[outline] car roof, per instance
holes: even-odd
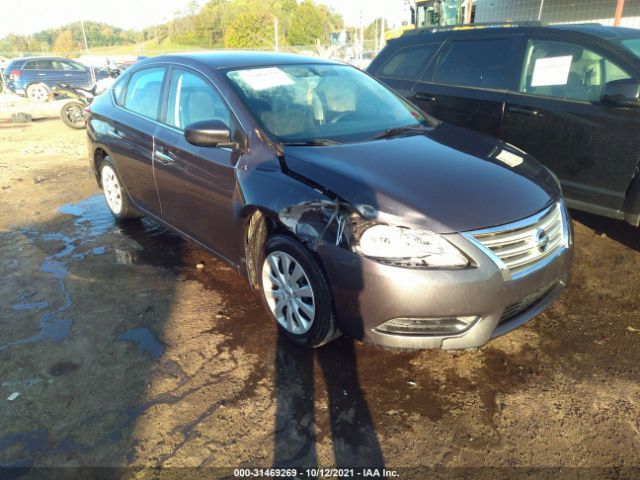
[[[211,68],[252,67],[291,64],[342,64],[341,62],[315,57],[293,54],[274,52],[242,51],[232,50],[219,50],[213,51],[195,52],[165,55],[152,57],[139,61],[136,65],[161,62],[189,62],[204,64]]]
[[[66,57],[56,56],[28,56],[24,57],[15,58],[11,61],[16,62],[20,61],[41,60],[70,60],[74,61],[74,60]]]
[[[519,34],[525,32],[545,30],[562,31],[572,33],[578,33],[585,34],[605,39],[632,37],[640,37],[640,30],[631,28],[607,26],[595,23],[571,24],[561,24],[547,25],[536,22],[525,22],[519,23],[516,22],[512,23],[476,24],[437,28],[425,28],[406,31],[399,39],[416,37],[429,34],[445,37],[462,35],[487,34],[498,32],[502,34]]]

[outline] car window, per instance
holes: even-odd
[[[124,102],[124,108],[131,111],[153,119],[157,118],[158,107],[160,98],[162,84],[165,72],[165,68],[148,68],[136,72],[131,75],[126,91]]]
[[[52,60],[53,70],[76,71],[80,71],[85,69],[81,65],[74,62],[68,61]]]
[[[23,68],[23,70],[53,70],[52,60],[33,60],[28,62],[27,62]]]
[[[390,58],[379,72],[379,75],[386,76],[399,77],[404,79],[415,80],[419,78],[423,70],[427,65],[428,61],[432,58],[436,51],[439,44],[423,45],[416,45],[399,49]]]
[[[434,81],[439,83],[498,89],[506,89],[511,88],[512,70],[519,43],[512,38],[494,39],[452,42],[445,49],[438,62],[434,76]]]
[[[128,77],[120,76],[116,81],[112,87],[114,99],[117,105],[122,106],[124,105],[124,100],[125,86],[127,85]]]
[[[605,84],[611,81],[630,78],[629,74],[612,61],[593,51],[576,44],[564,42],[550,41],[529,41],[527,49],[526,58],[521,78],[519,92],[589,102],[599,101]]]
[[[214,87],[198,75],[181,69],[174,69],[172,74],[167,115],[167,123],[182,130],[187,126],[196,122],[207,120],[220,120],[230,127],[230,114],[224,101]]]

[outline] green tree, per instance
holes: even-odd
[[[267,9],[255,9],[245,8],[236,14],[232,21],[229,23],[224,34],[224,46],[227,48],[252,48],[256,49],[265,48],[272,48],[275,42],[274,37],[273,15]]]
[[[333,31],[341,29],[343,25],[342,17],[335,14],[324,5],[317,5],[311,0],[304,0],[296,7],[287,32],[287,42],[291,45],[314,45],[317,39],[324,43],[328,40],[329,34]]]
[[[56,53],[64,56],[68,56],[73,53],[77,50],[74,43],[72,34],[70,30],[65,30],[59,34],[54,43],[53,49]]]

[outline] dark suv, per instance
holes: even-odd
[[[637,177],[640,155],[640,30],[590,24],[545,26],[476,26],[437,31],[416,30],[390,42],[369,67],[369,72],[440,120],[489,134],[524,150],[553,170],[560,177],[568,207],[625,220],[637,227],[640,221],[640,181]]]
[[[108,77],[108,73],[105,69],[97,68],[92,72],[90,68],[76,61],[62,57],[26,57],[15,59],[8,64],[4,71],[4,76],[8,90],[36,101],[46,101],[53,86],[61,82],[82,88],[91,88],[96,81]]]

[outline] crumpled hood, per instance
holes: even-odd
[[[442,124],[429,133],[351,144],[317,147],[284,146],[284,158],[287,168],[334,193],[357,209],[363,216],[390,223],[424,228],[439,233],[457,232],[486,228],[519,220],[538,212],[561,197],[560,189],[551,174],[535,160],[511,146],[484,135],[446,124]]]

